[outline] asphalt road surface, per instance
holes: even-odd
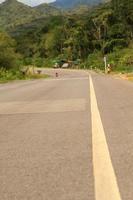
[[[133,200],[133,83],[108,76],[97,74],[90,72],[70,70],[46,70],[46,72],[54,76],[54,78],[44,80],[22,81],[4,84],[0,84],[0,200]],[[59,77],[55,77],[55,72],[58,72]]]

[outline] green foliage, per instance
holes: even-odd
[[[14,80],[33,79],[47,78],[50,76],[46,74],[29,74],[23,75],[23,74],[20,69],[11,70],[7,70],[3,68],[0,68],[0,83],[2,83]]]
[[[40,6],[34,9],[14,0],[8,0],[0,6],[0,27],[8,29],[10,36],[0,31],[0,68],[4,67],[6,70],[14,68],[18,65],[33,65],[39,67],[53,67],[53,60],[58,59],[64,59],[74,61],[80,59],[82,64],[80,66],[82,69],[83,67],[95,69],[96,68],[104,69],[104,65],[103,58],[104,54],[108,54],[108,61],[114,65],[116,70],[121,69],[132,69],[132,51],[129,47],[133,39],[133,12],[132,0],[112,0],[110,2],[91,8],[80,7],[70,12],[60,12],[52,16],[52,10],[48,11],[48,9],[53,9],[45,4],[41,8]],[[44,14],[44,11],[49,12],[47,18]],[[21,57],[17,56],[21,54]]]
[[[129,25],[127,22],[123,21],[122,17],[117,17],[115,8],[112,9],[111,4],[107,3],[98,7],[91,9],[85,13],[79,13],[74,12],[69,14],[65,13],[63,15],[53,16],[43,19],[37,20],[24,26],[20,26],[11,33],[17,42],[17,51],[24,56],[24,60],[26,58],[33,60],[33,58],[38,57],[37,66],[40,62],[39,66],[43,64],[43,60],[47,59],[51,59],[60,56],[63,58],[71,60],[81,59],[85,61],[89,55],[96,51],[100,51],[104,54],[112,52],[116,49],[121,49],[126,47],[130,44],[132,34],[131,30],[127,28]]]
[[[10,69],[11,68],[16,67],[17,63],[16,61],[18,56],[15,52],[15,41],[13,39],[12,40],[10,36],[3,32],[0,32],[0,68]]]
[[[33,64],[32,59],[31,57],[27,57],[23,59],[23,65],[25,66],[32,65]]]
[[[33,60],[33,64],[37,67],[43,67],[44,65],[44,59],[39,57],[35,57]]]
[[[115,38],[116,39],[121,38],[125,38],[126,36],[126,32],[125,25],[123,23],[120,23],[112,25],[108,32],[108,37],[111,38]]]
[[[48,68],[49,68],[53,67],[54,61],[53,63],[53,59],[49,58],[47,58],[44,60],[43,67]]]
[[[22,3],[16,0],[7,0],[1,4],[0,5],[0,27],[4,27],[4,29],[9,30],[11,30],[16,27],[16,26],[25,24],[31,22],[36,19],[39,19],[43,17],[54,16],[61,14],[61,11],[58,9],[50,5],[46,4],[39,6],[33,8]]]
[[[129,72],[133,72],[133,48],[124,48],[126,49],[117,50],[113,52],[110,54],[108,54],[108,62],[111,63],[115,71],[122,71]]]
[[[112,66],[114,71],[129,72],[133,72],[133,48],[125,48],[123,49],[118,49],[111,53],[107,54],[107,63],[110,63]],[[103,55],[101,52],[96,52],[94,53],[89,55],[86,61],[81,66],[81,68],[85,68],[83,67],[90,69],[97,69],[104,70],[104,66]]]
[[[38,6],[35,7],[36,10],[43,14],[48,15],[46,16],[55,15],[53,16],[60,15],[61,14],[61,10],[55,7],[50,5],[50,4],[45,3],[43,4],[42,4]]]
[[[24,79],[24,77],[20,71],[20,70],[17,69],[13,70],[7,70],[4,68],[0,68],[0,82],[6,82],[12,80]]]
[[[112,1],[112,6],[114,13],[117,17],[117,20],[124,22],[122,23],[125,24],[125,28],[129,30],[128,31],[131,37],[133,38],[133,0],[112,0],[111,3]]]
[[[113,39],[109,41],[104,44],[103,48],[103,52],[106,54],[111,52],[116,49],[121,49],[128,46],[128,41],[127,41],[124,39]]]
[[[104,68],[103,56],[101,52],[96,52],[94,53],[89,55],[86,62],[86,68],[93,69],[99,69],[103,70]]]

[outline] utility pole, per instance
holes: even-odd
[[[105,69],[105,73],[107,73],[107,57],[105,55],[104,57]]]

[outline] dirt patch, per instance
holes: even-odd
[[[133,73],[127,73],[121,74],[123,73],[115,74],[117,73],[113,73],[111,74],[117,78],[120,78],[126,80],[133,81]]]

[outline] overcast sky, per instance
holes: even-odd
[[[42,3],[47,3],[55,1],[56,0],[19,0],[19,1],[29,5],[32,6],[38,5]],[[0,0],[0,3],[4,2],[6,0]]]

